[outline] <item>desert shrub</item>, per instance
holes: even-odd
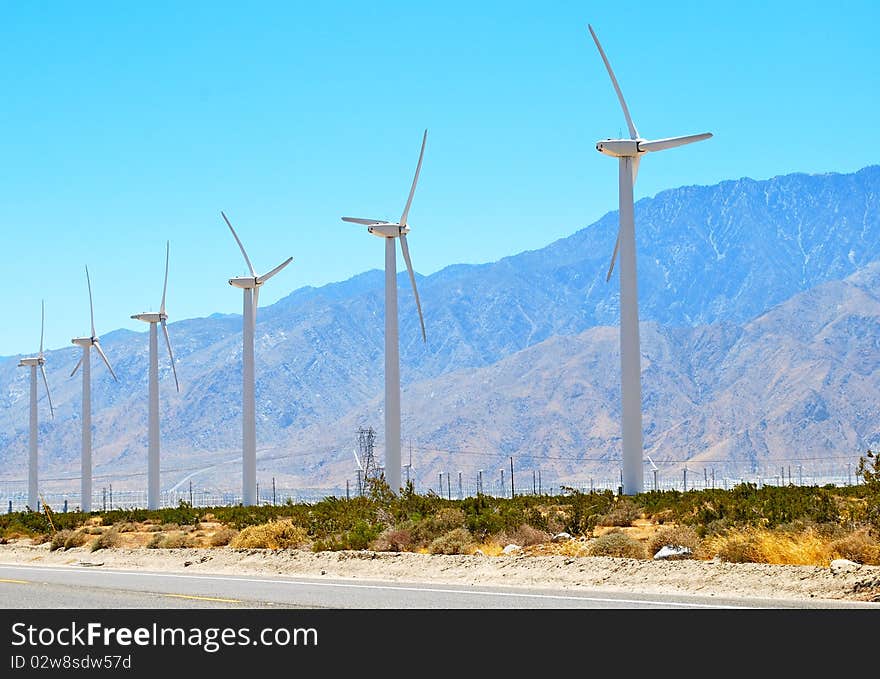
[[[387,551],[394,552],[411,551],[415,544],[413,538],[412,531],[407,528],[388,528],[381,533],[370,545],[371,549],[378,551]]]
[[[427,544],[436,538],[444,535],[457,528],[465,527],[466,516],[463,510],[451,507],[445,507],[440,509],[434,514],[426,517],[416,523],[411,532],[412,540],[418,544]]]
[[[648,541],[647,549],[650,556],[654,556],[663,546],[673,546],[686,547],[691,549],[691,556],[698,551],[701,542],[696,530],[690,526],[666,526],[657,531]]]
[[[583,493],[579,491],[574,491],[559,504],[567,508],[567,518],[565,522],[565,531],[573,535],[590,535],[601,517],[609,512],[615,500],[614,494],[610,491]]]
[[[246,527],[230,540],[229,545],[234,548],[252,549],[256,548],[269,549],[277,549],[296,548],[301,546],[307,541],[307,533],[305,529],[288,520],[282,520],[259,525]]]
[[[177,549],[195,546],[194,542],[191,538],[181,531],[175,531],[166,534],[160,533],[155,533],[147,545],[147,548],[154,549]]]
[[[829,548],[832,558],[843,558],[863,564],[880,565],[880,542],[866,530],[858,530],[844,537],[839,538],[830,543]]]
[[[38,545],[43,544],[50,541],[51,539],[50,535],[46,533],[39,533],[31,536],[31,545]]]
[[[162,532],[169,532],[179,530],[180,528],[179,524],[175,523],[162,523],[159,528]]]
[[[209,544],[213,547],[225,546],[239,533],[233,529],[227,528],[221,528],[212,535],[209,540]]]
[[[111,528],[101,533],[96,540],[92,542],[90,549],[92,552],[107,548],[112,548],[120,546],[121,540],[119,532],[115,528]]]
[[[466,528],[460,527],[452,530],[441,536],[434,539],[429,546],[429,552],[432,554],[461,554],[465,553],[473,546],[474,542],[472,535]]]
[[[590,556],[600,556],[621,557],[637,559],[644,559],[646,556],[644,544],[622,531],[614,530],[595,539],[590,543],[588,548]]]
[[[104,532],[102,528],[96,525],[86,526],[81,529],[88,535],[100,535]]]
[[[73,533],[71,530],[65,529],[56,532],[52,537],[50,544],[50,551],[54,551],[59,549],[63,549],[66,541]]]
[[[615,526],[626,527],[631,525],[633,521],[641,517],[643,511],[631,498],[620,498],[614,503],[609,511],[597,519],[597,525],[602,526]]]
[[[161,525],[152,524],[145,527],[147,532],[157,533],[162,531],[162,529]]]
[[[552,537],[549,533],[535,528],[528,524],[522,524],[512,531],[507,531],[499,535],[496,539],[497,542],[505,544],[512,543],[523,547],[545,543],[550,541]]]
[[[134,523],[129,521],[127,522],[119,522],[112,525],[119,533],[123,533],[138,532],[138,526]]]
[[[751,531],[735,531],[731,530],[724,534],[713,537],[704,542],[702,549],[706,555],[711,554],[726,562],[735,563],[765,563],[765,557],[756,534]]]
[[[66,538],[63,546],[65,550],[83,546],[87,543],[89,539],[88,534],[82,529],[70,533]]]

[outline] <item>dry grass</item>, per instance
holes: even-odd
[[[290,549],[304,546],[308,541],[307,532],[303,527],[296,525],[291,520],[283,520],[246,527],[235,536],[229,543],[230,547],[241,549]]]
[[[429,552],[432,554],[464,554],[469,553],[473,548],[474,540],[470,532],[464,528],[456,528],[433,540],[429,546]]]
[[[214,532],[208,539],[209,543],[211,547],[219,547],[228,545],[233,538],[239,533],[236,530],[228,528],[221,528],[214,531]]]
[[[866,530],[858,530],[844,537],[834,540],[829,545],[830,559],[842,558],[864,564],[880,565],[880,542]]]
[[[710,558],[717,556],[723,561],[738,563],[760,563],[782,565],[810,565],[827,567],[832,559],[831,541],[810,528],[799,532],[761,529],[731,529],[722,534],[706,538],[699,549],[699,557]]]
[[[700,549],[701,541],[695,530],[689,526],[670,526],[661,526],[647,541],[647,549],[650,556],[654,556],[663,546],[671,546],[686,547],[691,549],[691,554],[695,553]]]
[[[647,558],[645,544],[622,531],[612,531],[594,539],[589,543],[588,552],[590,556],[605,556],[641,559]]]
[[[92,552],[107,548],[119,547],[121,543],[120,533],[114,528],[109,528],[101,533],[96,540],[92,542],[90,549]]]

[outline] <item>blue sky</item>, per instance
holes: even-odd
[[[547,244],[591,223],[617,205],[617,165],[594,150],[595,140],[624,133],[626,125],[585,24],[592,23],[610,58],[640,132],[647,138],[713,131],[713,140],[652,156],[642,164],[636,198],[670,188],[742,177],[764,178],[792,172],[850,172],[878,161],[878,5],[873,2],[550,2],[324,2],[58,2],[4,3],[0,8],[0,144],[4,171],[0,187],[0,233],[4,247],[7,309],[0,336],[0,355],[32,352],[38,343],[40,298],[47,299],[47,348],[69,347],[69,339],[88,332],[88,306],[83,265],[91,270],[99,335],[121,327],[146,329],[129,315],[159,307],[165,239],[172,240],[168,309],[172,320],[240,310],[241,294],[226,283],[246,267],[218,212],[223,209],[235,224],[257,269],[265,272],[289,255],[295,262],[262,289],[261,306],[305,285],[323,285],[384,264],[381,242],[339,219],[342,215],[399,218],[425,127],[430,131],[421,180],[410,216],[414,268],[425,275],[458,262],[484,262]]]

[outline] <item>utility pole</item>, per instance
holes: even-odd
[[[483,494],[483,489],[482,476],[483,470],[479,468],[478,472],[477,481],[477,491],[479,495]]]
[[[685,465],[683,472],[683,492],[687,492],[687,474],[688,470],[686,466]]]
[[[273,475],[272,480],[272,503],[274,507],[276,504],[276,487],[275,478]]]
[[[500,468],[500,495],[503,497],[505,494],[504,490],[505,486],[504,481],[504,468]]]
[[[451,501],[451,474],[447,473],[447,499]]]
[[[655,468],[652,470],[653,474],[653,481],[654,491],[659,491],[658,478],[658,470],[659,469]]]
[[[708,486],[708,473],[707,468],[704,467],[704,489],[709,487]]]
[[[514,471],[513,458],[514,457],[510,456],[510,464],[511,476],[510,480],[511,486],[511,498],[515,498],[514,477]]]
[[[109,501],[110,509],[112,512],[113,508],[113,497],[112,484],[113,483],[109,484]]]
[[[462,472],[463,471],[459,470],[458,475],[458,480],[459,498],[460,500],[464,499],[463,491],[462,478]]]
[[[102,487],[102,505],[103,511],[107,511],[107,490],[105,486],[103,489]]]
[[[442,485],[443,471],[439,472],[439,483],[438,494],[441,499],[442,499],[442,493],[443,483]]]
[[[349,480],[347,478],[346,481],[346,500],[350,500]]]
[[[256,505],[259,506],[260,504],[260,487],[258,482],[256,485]],[[191,483],[190,481],[190,485],[191,487]]]
[[[192,482],[190,479],[189,484],[189,490],[190,506],[194,505],[193,504],[193,495]],[[259,490],[257,490],[257,496],[259,499]],[[259,489],[259,485],[257,485],[257,489]]]
[[[537,471],[533,469],[533,495],[536,495],[537,493],[536,472]]]
[[[541,496],[543,494],[542,491],[542,486],[541,471],[542,470],[538,469],[538,492]]]
[[[715,474],[715,470],[716,469],[712,468],[711,473],[712,488],[714,491],[715,487],[716,479]]]
[[[802,465],[803,464],[799,464],[798,466],[799,476],[799,486],[803,486]]]

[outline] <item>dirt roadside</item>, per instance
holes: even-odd
[[[135,549],[115,548],[91,552],[85,548],[51,551],[48,545],[17,544],[0,545],[0,564],[59,566],[89,565],[97,568],[236,575],[269,575],[406,582],[425,582],[477,586],[536,587],[572,590],[586,589],[613,592],[676,594],[747,598],[874,601],[880,606],[880,566],[852,565],[830,568],[683,560],[659,561],[604,557],[584,557],[508,555],[496,557],[360,551],[316,552],[301,550],[238,550],[227,547],[198,549]]]

